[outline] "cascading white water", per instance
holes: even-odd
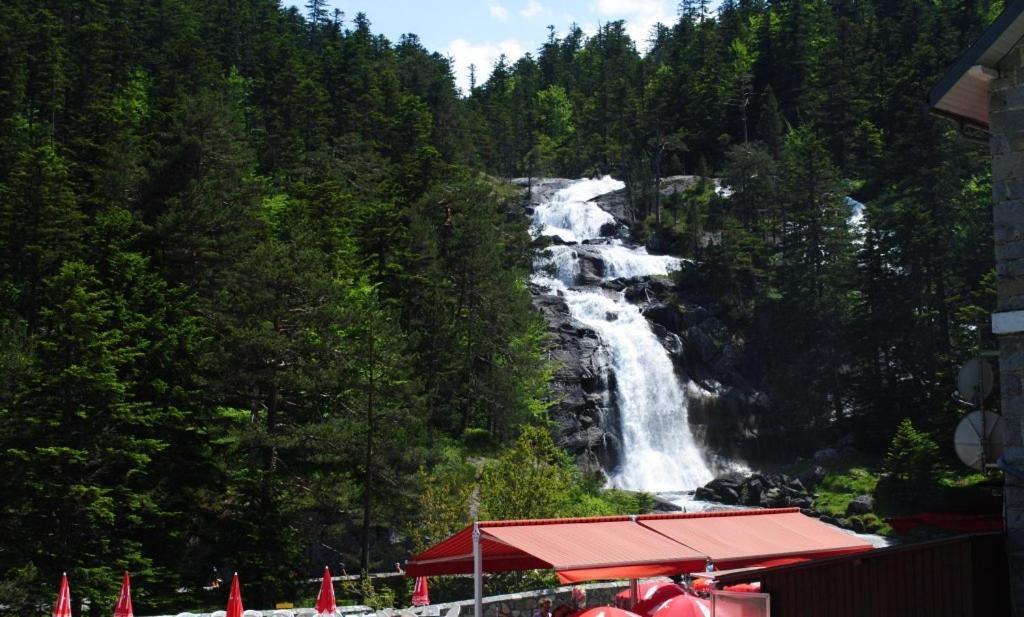
[[[563,296],[574,320],[595,330],[608,351],[615,374],[616,396],[622,431],[622,460],[619,468],[611,472],[611,485],[621,488],[657,492],[688,490],[704,484],[713,477],[689,429],[685,392],[666,351],[637,307],[626,301],[623,293],[612,292],[596,287],[574,287],[581,272],[581,252],[589,253],[603,262],[603,279],[663,274],[679,267],[680,260],[672,257],[649,255],[644,247],[630,247],[618,240],[603,240],[585,245],[556,245],[549,248],[549,257],[539,260],[532,281]],[[558,236],[567,243],[598,239],[603,226],[615,222],[613,217],[587,200],[624,187],[620,181],[607,177],[601,179],[576,181],[536,208],[534,214],[534,234]]]

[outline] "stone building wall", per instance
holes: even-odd
[[[999,63],[998,76],[990,83],[990,147],[992,156],[993,220],[997,270],[997,313],[994,320],[1010,317],[1009,322],[1015,321],[1014,316],[997,314],[1024,310],[1024,43],[1020,42]],[[1024,332],[1013,332],[1024,328],[1010,326],[1000,337],[1000,368],[1001,410],[1006,423],[1008,442],[1003,456],[1008,468],[1024,471]],[[1024,616],[1024,476],[1010,472],[1005,473],[1004,505],[1007,528],[1007,547],[1011,578],[1010,585],[1015,615]]]

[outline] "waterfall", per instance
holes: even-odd
[[[574,320],[594,330],[607,349],[615,376],[615,396],[621,423],[622,455],[619,467],[609,471],[611,485],[619,488],[657,492],[688,490],[704,484],[713,477],[689,429],[685,387],[675,372],[670,357],[637,307],[626,300],[623,292],[612,292],[596,286],[577,286],[583,269],[580,262],[586,259],[599,260],[602,265],[601,279],[608,280],[623,277],[664,274],[679,267],[681,261],[674,257],[649,255],[644,247],[630,246],[620,240],[600,238],[603,227],[616,224],[614,218],[589,200],[600,195],[623,188],[623,183],[606,176],[601,179],[575,181],[535,208],[533,219],[535,235],[557,236],[567,243],[588,240],[588,244],[553,245],[538,262],[532,281],[563,297]]]

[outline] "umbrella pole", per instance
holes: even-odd
[[[634,578],[629,580],[630,603],[629,610],[632,610],[635,605],[639,602],[638,595],[638,579]]]
[[[473,534],[474,582],[474,605],[475,617],[483,617],[482,604],[482,551],[480,539],[480,531],[478,523],[474,523]]]

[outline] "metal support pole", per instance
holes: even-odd
[[[639,602],[638,579],[632,578],[629,583],[630,601],[630,605],[628,610],[632,610],[635,605]]]
[[[482,559],[481,534],[478,523],[474,523],[473,532],[472,536],[473,540],[474,572],[474,605],[475,617],[483,617],[482,604],[482,596],[483,592],[482,585]]]

